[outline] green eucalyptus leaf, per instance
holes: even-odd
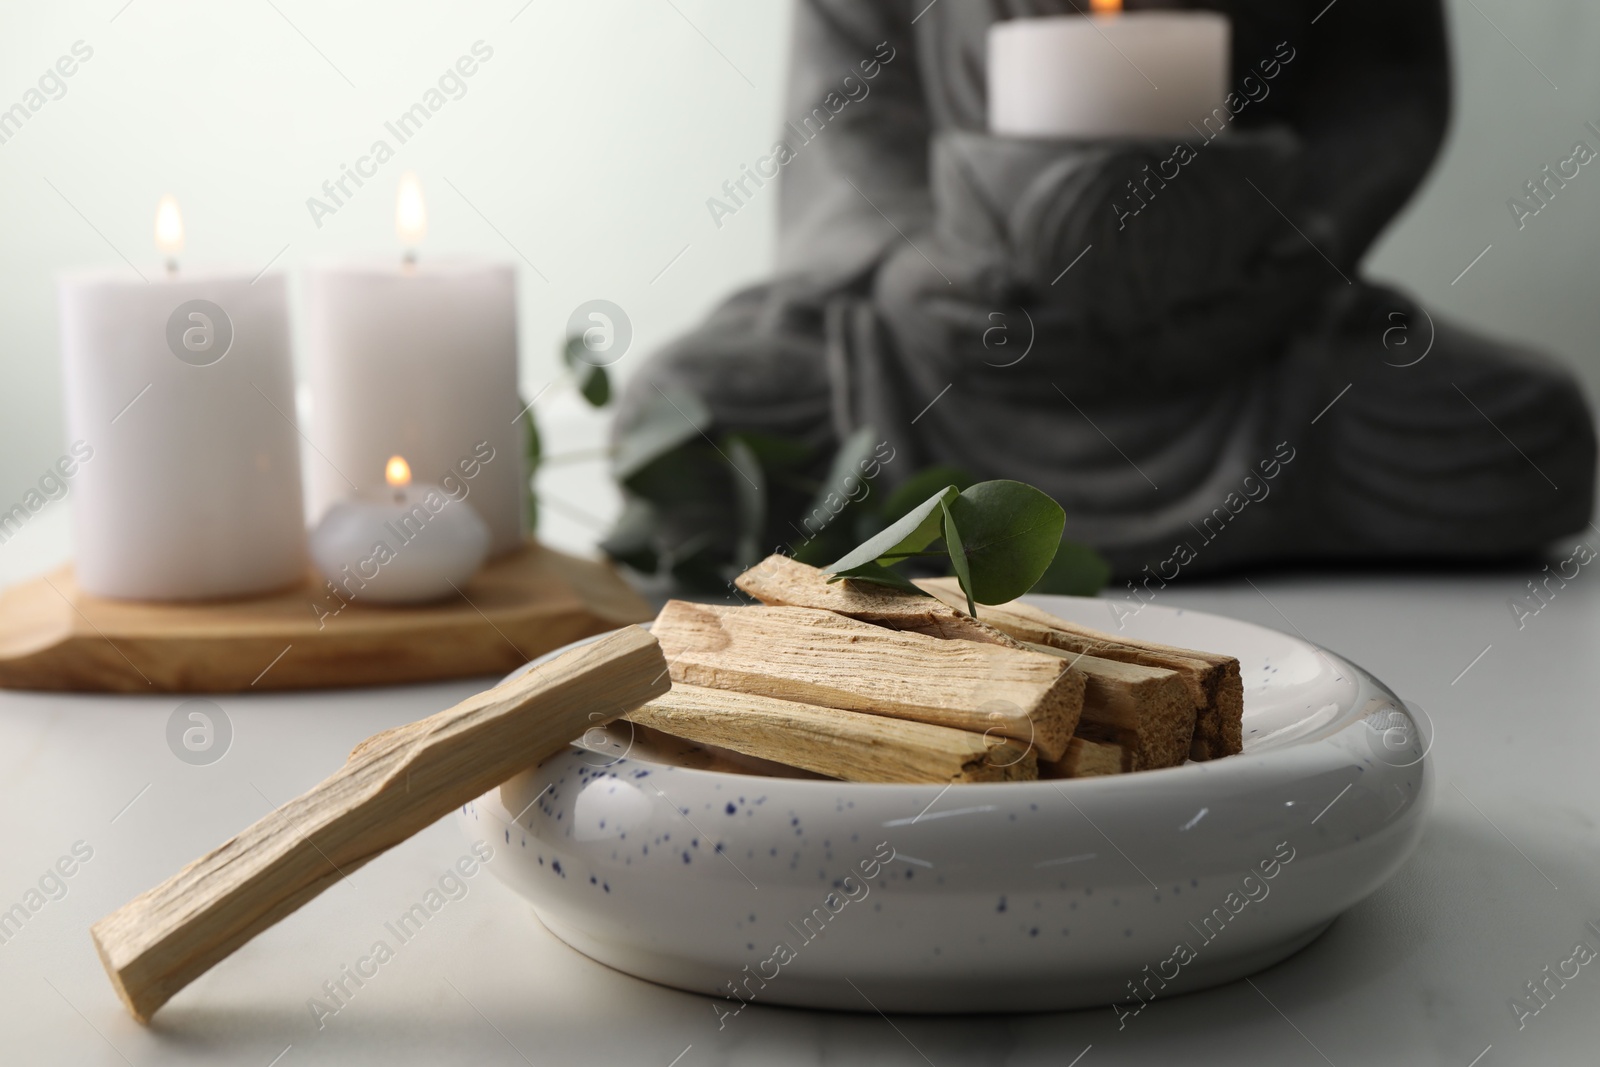
[[[697,441],[666,453],[632,474],[623,484],[629,492],[655,504],[664,513],[718,523],[717,529],[731,529],[736,522],[730,477],[734,476],[725,458],[707,443]],[[680,539],[691,535],[690,529],[678,530]]]
[[[854,509],[854,514],[844,517],[850,521],[841,521],[826,528],[816,540],[829,542],[835,549],[831,553],[819,550],[818,557],[821,562],[837,558],[856,545],[863,543],[877,535],[888,525],[877,512],[869,508]]]
[[[703,435],[712,423],[712,415],[702,400],[688,392],[653,388],[636,415],[619,435],[612,470],[617,480],[624,482],[662,456]]]
[[[741,429],[739,434],[754,453],[763,468],[771,474],[778,472],[787,473],[806,466],[812,460],[815,450],[802,441],[773,434]]]
[[[961,588],[966,595],[969,614],[976,617],[970,565],[966,552],[963,539],[951,510],[951,501],[941,498],[941,506],[943,518],[943,534],[952,567],[956,575]]]
[[[1049,567],[1030,591],[1040,593],[1079,596],[1093,596],[1106,586],[1111,576],[1111,566],[1094,548],[1072,541],[1063,541]]]
[[[689,554],[680,554],[669,564],[669,572],[675,582],[689,590],[710,594],[726,592],[728,577],[724,567],[715,550],[708,548]]]
[[[587,347],[581,334],[567,336],[561,348],[564,364],[570,370],[575,370],[581,366],[589,365],[585,357],[587,353]]]
[[[807,534],[814,535],[829,526],[848,508],[853,487],[860,483],[863,466],[873,455],[875,434],[870,427],[863,427],[849,436],[838,449],[822,482],[818,487],[805,513],[801,518],[801,523]],[[833,504],[841,501],[845,502],[836,508]]]
[[[764,531],[767,508],[766,476],[755,451],[742,435],[732,434],[725,438],[723,448],[732,471],[731,481],[737,504],[737,538],[734,564],[741,569],[751,566],[761,558],[760,548]]]
[[[868,562],[848,570],[835,573],[828,580],[834,582],[846,579],[885,586],[921,595],[928,595],[904,576],[897,572],[874,562]]]
[[[942,505],[946,500],[956,498],[958,493],[954,486],[948,486],[927,499],[898,520],[825,568],[832,573],[848,571],[867,563],[887,561],[891,563],[919,553],[940,536],[943,517]]]
[[[532,403],[525,403],[521,420],[524,431],[524,452],[527,471],[530,477],[540,466],[542,459],[542,442],[533,412]]]
[[[526,483],[523,489],[523,499],[527,528],[530,534],[537,531],[539,516],[539,505],[535,484],[537,472],[542,460],[542,444],[531,403],[525,403],[519,420],[523,430]]]
[[[659,517],[655,508],[648,502],[637,497],[629,496],[626,501],[616,524],[599,546],[608,556],[644,574],[655,574],[659,565],[659,555],[656,543],[656,536]]]
[[[851,524],[842,520],[831,524],[814,533],[805,530],[805,535],[794,539],[791,546],[791,554],[797,561],[821,568],[851,550],[862,539],[853,535]]]
[[[581,374],[579,389],[581,394],[590,405],[597,408],[604,407],[611,399],[611,387],[608,373],[603,367],[589,366],[579,374]]]
[[[998,480],[979,483],[961,492],[950,504],[950,513],[962,539],[962,553],[971,578],[964,586],[970,601],[991,605],[1008,602],[1027,593],[1046,572],[1060,545],[1066,517],[1060,505],[1040,490],[1019,481]]]
[[[954,486],[959,490],[964,490],[973,484],[974,480],[970,474],[960,468],[947,465],[936,465],[917,472],[886,497],[880,509],[882,522],[886,525],[897,520],[932,494],[947,486]]]

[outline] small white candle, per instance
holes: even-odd
[[[407,254],[379,264],[325,266],[307,272],[306,336],[312,398],[312,453],[307,458],[314,520],[352,490],[378,489],[386,457],[398,453],[407,457],[418,481],[438,485],[474,456],[483,467],[469,502],[489,526],[491,556],[521,548],[526,539],[526,478],[518,392],[515,275],[510,265],[477,261],[418,261],[415,253],[427,226],[420,188],[408,174],[396,200],[396,232]]]
[[[991,25],[988,38],[988,100],[991,133],[1036,138],[1192,137],[1224,102],[1227,92],[1231,27],[1225,15],[1208,11],[1145,11],[1120,14],[1115,0],[1093,3],[1094,14],[1010,20]]]
[[[403,457],[393,456],[385,466],[386,490],[360,493],[331,507],[311,535],[311,555],[334,597],[325,613],[336,614],[344,601],[383,603],[425,602],[454,594],[481,566],[487,554],[491,534],[483,521],[463,500],[464,493],[449,494],[440,485],[410,484],[411,470]]]
[[[167,259],[166,270],[145,270],[148,281],[122,271],[68,275],[58,285],[61,348],[69,432],[94,450],[75,478],[75,572],[80,589],[102,597],[156,600],[205,600],[257,594],[305,581],[306,553],[297,432],[293,424],[293,384],[285,287],[282,276],[178,269],[183,227],[176,203],[167,197],[157,211],[156,239]]]

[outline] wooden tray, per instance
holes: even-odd
[[[0,599],[0,688],[124,692],[228,692],[397,684],[507,672],[543,653],[589,635],[652,618],[655,611],[608,566],[533,544],[486,567],[454,599],[427,606],[389,607],[352,603],[320,621],[314,606],[337,607],[321,580],[309,577],[303,586],[258,598],[212,603],[159,603],[106,600],[83,594],[76,586],[71,567],[10,589]]]

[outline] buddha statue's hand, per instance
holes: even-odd
[[[1313,323],[1322,293],[1342,277],[1294,227],[1297,142],[1288,133],[1240,134],[1194,147],[1147,143],[1032,141],[953,131],[939,136],[933,156],[934,230],[895,252],[879,278],[878,299],[886,321],[917,358],[945,361],[951,372],[1004,365],[1031,344],[1028,357],[1015,365],[1014,379],[1036,377],[1089,393],[1133,388],[1181,390],[1217,376],[1245,373],[1280,349],[1285,338]],[[1009,351],[995,351],[1002,336]]]

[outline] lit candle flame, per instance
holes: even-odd
[[[415,173],[408,171],[401,176],[397,193],[395,223],[396,232],[402,244],[413,251],[426,234],[427,224],[426,210],[420,183]]]
[[[1120,13],[1123,5],[1121,0],[1091,0],[1090,6],[1092,14],[1105,15],[1114,15]]]
[[[184,244],[184,229],[181,215],[177,202],[173,196],[165,195],[159,201],[154,224],[155,243],[158,249],[168,257],[169,261],[173,260],[182,252]]]
[[[400,488],[410,484],[412,476],[409,464],[401,455],[395,455],[390,457],[386,464],[385,477],[388,484],[392,487]]]

